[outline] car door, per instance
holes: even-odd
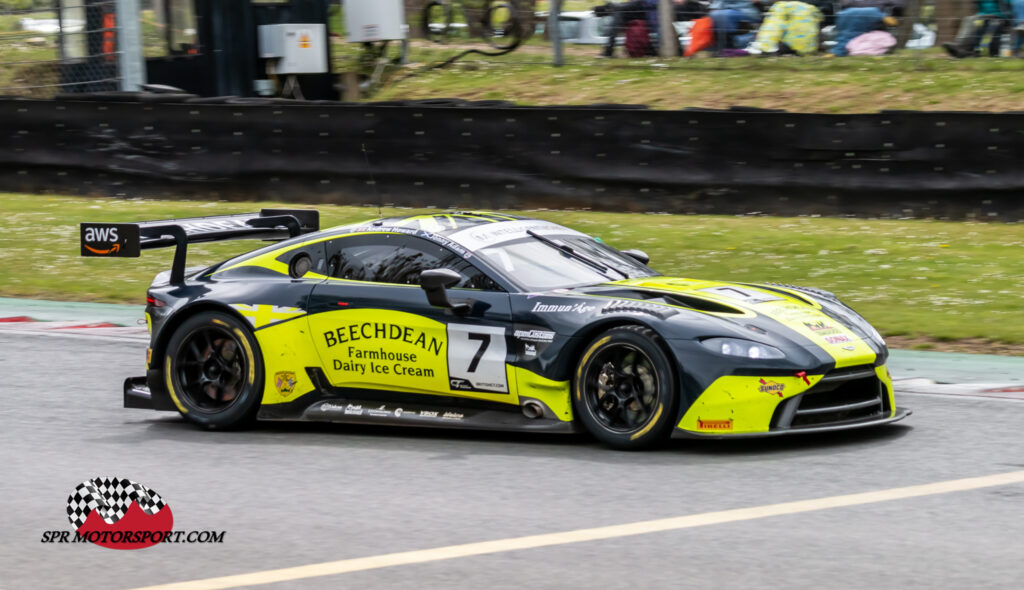
[[[326,244],[328,279],[315,287],[310,302],[310,327],[326,378],[337,394],[359,400],[369,390],[392,393],[391,399],[444,395],[517,404],[514,382],[510,382],[506,364],[512,360],[509,347],[511,319],[509,295],[468,260],[429,239],[384,231],[336,238]],[[464,279],[448,291],[449,299],[472,303],[468,312],[456,313],[450,308],[432,307],[417,282],[420,271],[444,267],[458,272]]]

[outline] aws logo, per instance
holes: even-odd
[[[134,224],[114,224],[82,223],[81,228],[81,256],[117,256],[122,257],[139,255],[139,227]]]
[[[97,254],[108,254],[117,252],[120,248],[120,244],[116,243],[118,240],[118,229],[115,227],[90,227],[85,229],[83,246],[90,251]],[[96,243],[98,242],[104,243],[109,242],[113,243],[110,248],[103,250],[96,249],[88,245],[90,243]]]

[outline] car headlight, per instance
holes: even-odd
[[[772,346],[742,339],[728,338],[710,338],[699,342],[705,347],[717,353],[729,356],[734,356],[752,359],[783,359],[786,355],[780,350]]]

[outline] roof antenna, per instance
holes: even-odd
[[[378,217],[383,220],[381,196],[372,171],[372,166],[369,159],[368,153],[365,146],[365,143],[361,143],[361,147],[367,167],[370,178],[370,183],[373,187],[378,200]]]

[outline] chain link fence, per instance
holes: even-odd
[[[642,2],[609,2],[601,0],[513,0],[507,3],[482,0],[404,0],[410,35],[404,61],[425,64],[441,63],[468,49],[478,49],[467,59],[488,64],[594,64],[594,58],[614,57],[615,67],[628,67],[627,33],[630,21],[653,17],[656,12]],[[818,10],[812,49],[795,52],[807,56],[831,54],[837,43],[845,43],[839,17],[859,33],[880,30],[893,35],[897,42],[885,56],[919,59],[948,57],[941,44],[957,40],[976,11],[974,0],[855,0],[806,0]],[[693,57],[725,56],[738,57],[759,39],[758,34],[767,23],[791,20],[788,12],[773,19],[772,2],[750,2],[755,18],[734,17],[732,22],[723,25],[716,15],[712,28],[717,40]],[[1006,14],[986,23],[975,22],[975,30],[967,32],[977,55],[988,55],[990,48],[997,48],[996,57],[1016,56],[1024,38],[1024,31],[1018,31],[1010,0],[1004,1]],[[487,26],[487,5],[512,4],[527,35],[512,54],[488,55],[495,43],[482,32]],[[678,38],[677,51],[682,54],[696,41],[693,32],[698,19],[711,16],[712,0],[673,1],[674,31]],[[336,70],[351,70],[361,57],[359,45],[345,45],[341,17],[332,22]],[[650,30],[652,43],[643,57],[657,57],[657,30]],[[845,9],[877,6],[877,11],[856,15]],[[560,50],[553,41],[551,23],[557,23]],[[633,59],[638,67],[650,67],[645,61]],[[548,18],[553,9],[559,14],[553,21]]]
[[[118,90],[120,86],[117,5],[117,0],[0,0],[0,95],[49,98],[61,93],[93,92]]]
[[[335,73],[355,73],[380,86],[459,59],[462,67],[499,77],[516,68],[552,64],[587,67],[596,70],[663,67],[692,70],[694,62],[683,59],[657,57],[657,42],[648,47],[648,59],[628,59],[628,22],[650,16],[640,2],[610,4],[599,0],[403,0],[410,40],[370,50],[358,43],[347,43],[341,0],[323,0],[331,5],[330,26]],[[205,53],[198,36],[200,3],[195,0],[0,0],[0,95],[46,98],[63,93],[93,92],[135,88],[145,75],[142,58],[177,60]],[[940,45],[959,37],[967,39],[959,56],[1018,55],[1024,38],[1013,15],[980,21],[971,17],[976,9],[974,0],[878,0],[883,14],[896,16],[897,22],[883,23],[874,15],[869,26],[888,30],[899,40],[895,49],[880,59],[903,71],[919,71],[928,60],[950,59]],[[821,17],[815,28],[813,47],[801,60],[716,59],[699,64],[698,69],[774,69],[780,71],[833,68],[820,55],[830,55],[842,34],[837,21],[850,0],[810,0],[820,8]],[[693,56],[737,56],[757,41],[771,14],[770,10],[728,32],[728,47],[720,41]],[[679,52],[693,47],[695,22],[708,16],[711,0],[674,2],[674,31]],[[503,49],[513,28],[519,40],[512,51]],[[483,99],[504,99],[497,89]],[[121,43],[122,38],[134,38],[136,43]],[[134,79],[125,69],[137,68]],[[631,3],[633,13],[623,10]]]

